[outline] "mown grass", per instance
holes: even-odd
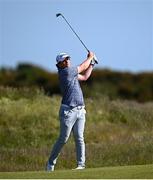
[[[42,90],[36,89],[14,89],[1,87],[0,90],[0,165],[0,171],[44,170],[45,164],[49,156],[50,150],[58,135],[59,129],[58,111],[59,109],[61,98],[60,96],[55,96],[49,97],[45,95]],[[153,103],[150,102],[142,104],[131,101],[127,101],[119,100],[111,101],[108,97],[100,95],[99,97],[85,99],[87,112],[87,117],[85,133],[87,167],[94,167],[141,164],[153,164],[153,159]],[[75,146],[72,137],[64,147],[56,167],[58,169],[71,169],[76,166],[75,157]]]
[[[153,177],[153,165],[141,165],[137,166],[127,166],[113,167],[95,168],[91,168],[83,170],[78,171],[70,170],[58,170],[50,173],[42,171],[34,172],[6,172],[0,173],[0,178],[6,179],[7,178],[12,179],[10,178],[17,179],[25,179],[23,178],[30,179],[81,179],[107,179],[152,179]]]

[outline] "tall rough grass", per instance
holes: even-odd
[[[1,87],[0,90],[0,171],[37,170],[43,170],[50,152],[50,150],[58,135],[59,131],[59,125],[58,114],[61,98],[60,96],[54,96],[50,97],[46,96],[42,90],[34,89],[14,89]],[[113,166],[117,165],[140,164],[146,164],[153,163],[153,110],[153,103],[148,103],[140,104],[133,101],[128,101],[118,100],[112,101],[106,96],[99,95],[99,97],[85,99],[87,115],[85,134],[87,167]],[[57,164],[57,169],[73,168],[76,164],[75,159],[75,146],[72,136],[63,149]]]

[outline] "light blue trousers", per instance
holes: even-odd
[[[67,141],[72,130],[74,136],[76,147],[77,166],[85,166],[85,151],[84,134],[85,120],[85,116],[86,112],[84,107],[80,106],[74,108],[70,108],[70,107],[62,104],[59,112],[60,122],[60,134],[55,144],[54,145],[49,158],[49,164],[51,165],[55,165],[59,154],[63,146]]]

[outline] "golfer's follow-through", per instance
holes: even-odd
[[[87,51],[89,53],[90,52],[86,45],[84,43],[79,36],[75,31],[67,20],[64,16],[63,14],[59,13],[57,13],[56,16],[57,17],[61,16],[65,21],[73,32],[79,40],[84,47]],[[96,56],[94,54],[94,59],[96,64],[98,64],[98,61]]]
[[[54,171],[57,160],[62,148],[64,145],[68,140],[71,133],[72,132],[74,133],[73,134],[76,146],[76,155],[77,165],[76,170],[80,170],[85,168],[85,149],[84,136],[85,120],[86,122],[85,115],[86,113],[84,100],[82,91],[80,86],[79,81],[86,81],[90,76],[92,72],[94,66],[97,62],[97,60],[95,60],[95,54],[92,52],[88,50],[87,58],[79,65],[75,67],[71,67],[71,59],[70,55],[64,52],[58,54],[56,58],[56,65],[58,70],[59,82],[62,95],[62,99],[60,108],[59,113],[60,127],[60,131],[59,136],[51,151],[49,158],[46,165],[46,170],[49,171]]]

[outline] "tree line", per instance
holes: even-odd
[[[139,73],[123,72],[115,71],[107,69],[95,69],[90,77],[85,84],[85,82],[81,82],[82,89],[85,97],[99,97],[103,95],[107,95],[110,99],[123,98],[121,99],[135,100],[141,102],[153,101],[153,72],[143,72]],[[15,68],[0,68],[0,86],[6,86],[18,88],[26,87],[31,88],[36,88],[38,87],[43,89],[46,94],[51,95],[56,94],[60,94],[60,90],[59,85],[58,76],[56,72],[49,72],[42,68],[38,66],[31,64],[20,64]]]

